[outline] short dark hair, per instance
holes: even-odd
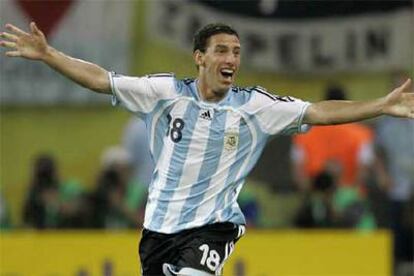
[[[332,84],[326,89],[325,94],[325,100],[346,100],[348,99],[346,91],[340,85],[334,84]]]
[[[205,26],[198,30],[194,36],[193,45],[193,51],[194,53],[197,49],[204,53],[206,51],[208,40],[211,36],[222,33],[233,35],[237,36],[239,39],[239,36],[236,30],[235,30],[230,26],[226,24],[220,23],[213,23]]]

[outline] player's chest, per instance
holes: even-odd
[[[224,147],[233,150],[237,148],[239,141],[239,137],[241,133],[247,131],[247,125],[240,113],[234,110],[203,107],[197,105],[185,104],[177,104],[165,112],[165,117],[167,129],[165,130],[167,142],[175,147],[186,147],[188,146],[199,147],[201,151],[204,148],[215,148],[219,151]]]

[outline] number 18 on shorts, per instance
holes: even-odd
[[[192,275],[196,272],[203,272],[207,275],[221,275],[224,264],[233,251],[236,242],[244,233],[244,226],[230,223],[218,223],[184,231],[174,234],[163,234],[145,230],[140,244],[140,255],[143,271],[143,275],[176,275],[180,273],[187,272]]]

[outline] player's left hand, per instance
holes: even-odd
[[[414,92],[412,86],[412,82],[409,78],[405,83],[395,89],[389,94],[385,98],[385,102],[383,110],[384,114],[393,116],[400,117],[414,118]]]

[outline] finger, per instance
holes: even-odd
[[[410,92],[411,90],[411,83],[412,83],[411,79],[407,79],[404,84],[400,86],[401,91],[404,92]]]
[[[42,33],[38,27],[37,26],[35,22],[31,22],[30,25],[30,26],[32,33],[39,35],[42,34]]]
[[[0,46],[5,47],[12,48],[16,48],[16,43],[8,41],[0,41]]]
[[[18,51],[9,51],[5,53],[7,55],[5,56],[12,57],[20,57],[21,55],[22,54]]]
[[[18,38],[17,36],[6,32],[2,32],[1,34],[0,32],[0,37],[3,38],[5,38],[11,41],[16,42],[17,42]]]
[[[15,26],[11,24],[6,24],[6,29],[7,29],[17,34],[18,35],[28,35],[28,33],[27,33]]]
[[[32,33],[36,33],[35,25],[34,22],[32,22],[29,24],[30,28],[30,29]]]

